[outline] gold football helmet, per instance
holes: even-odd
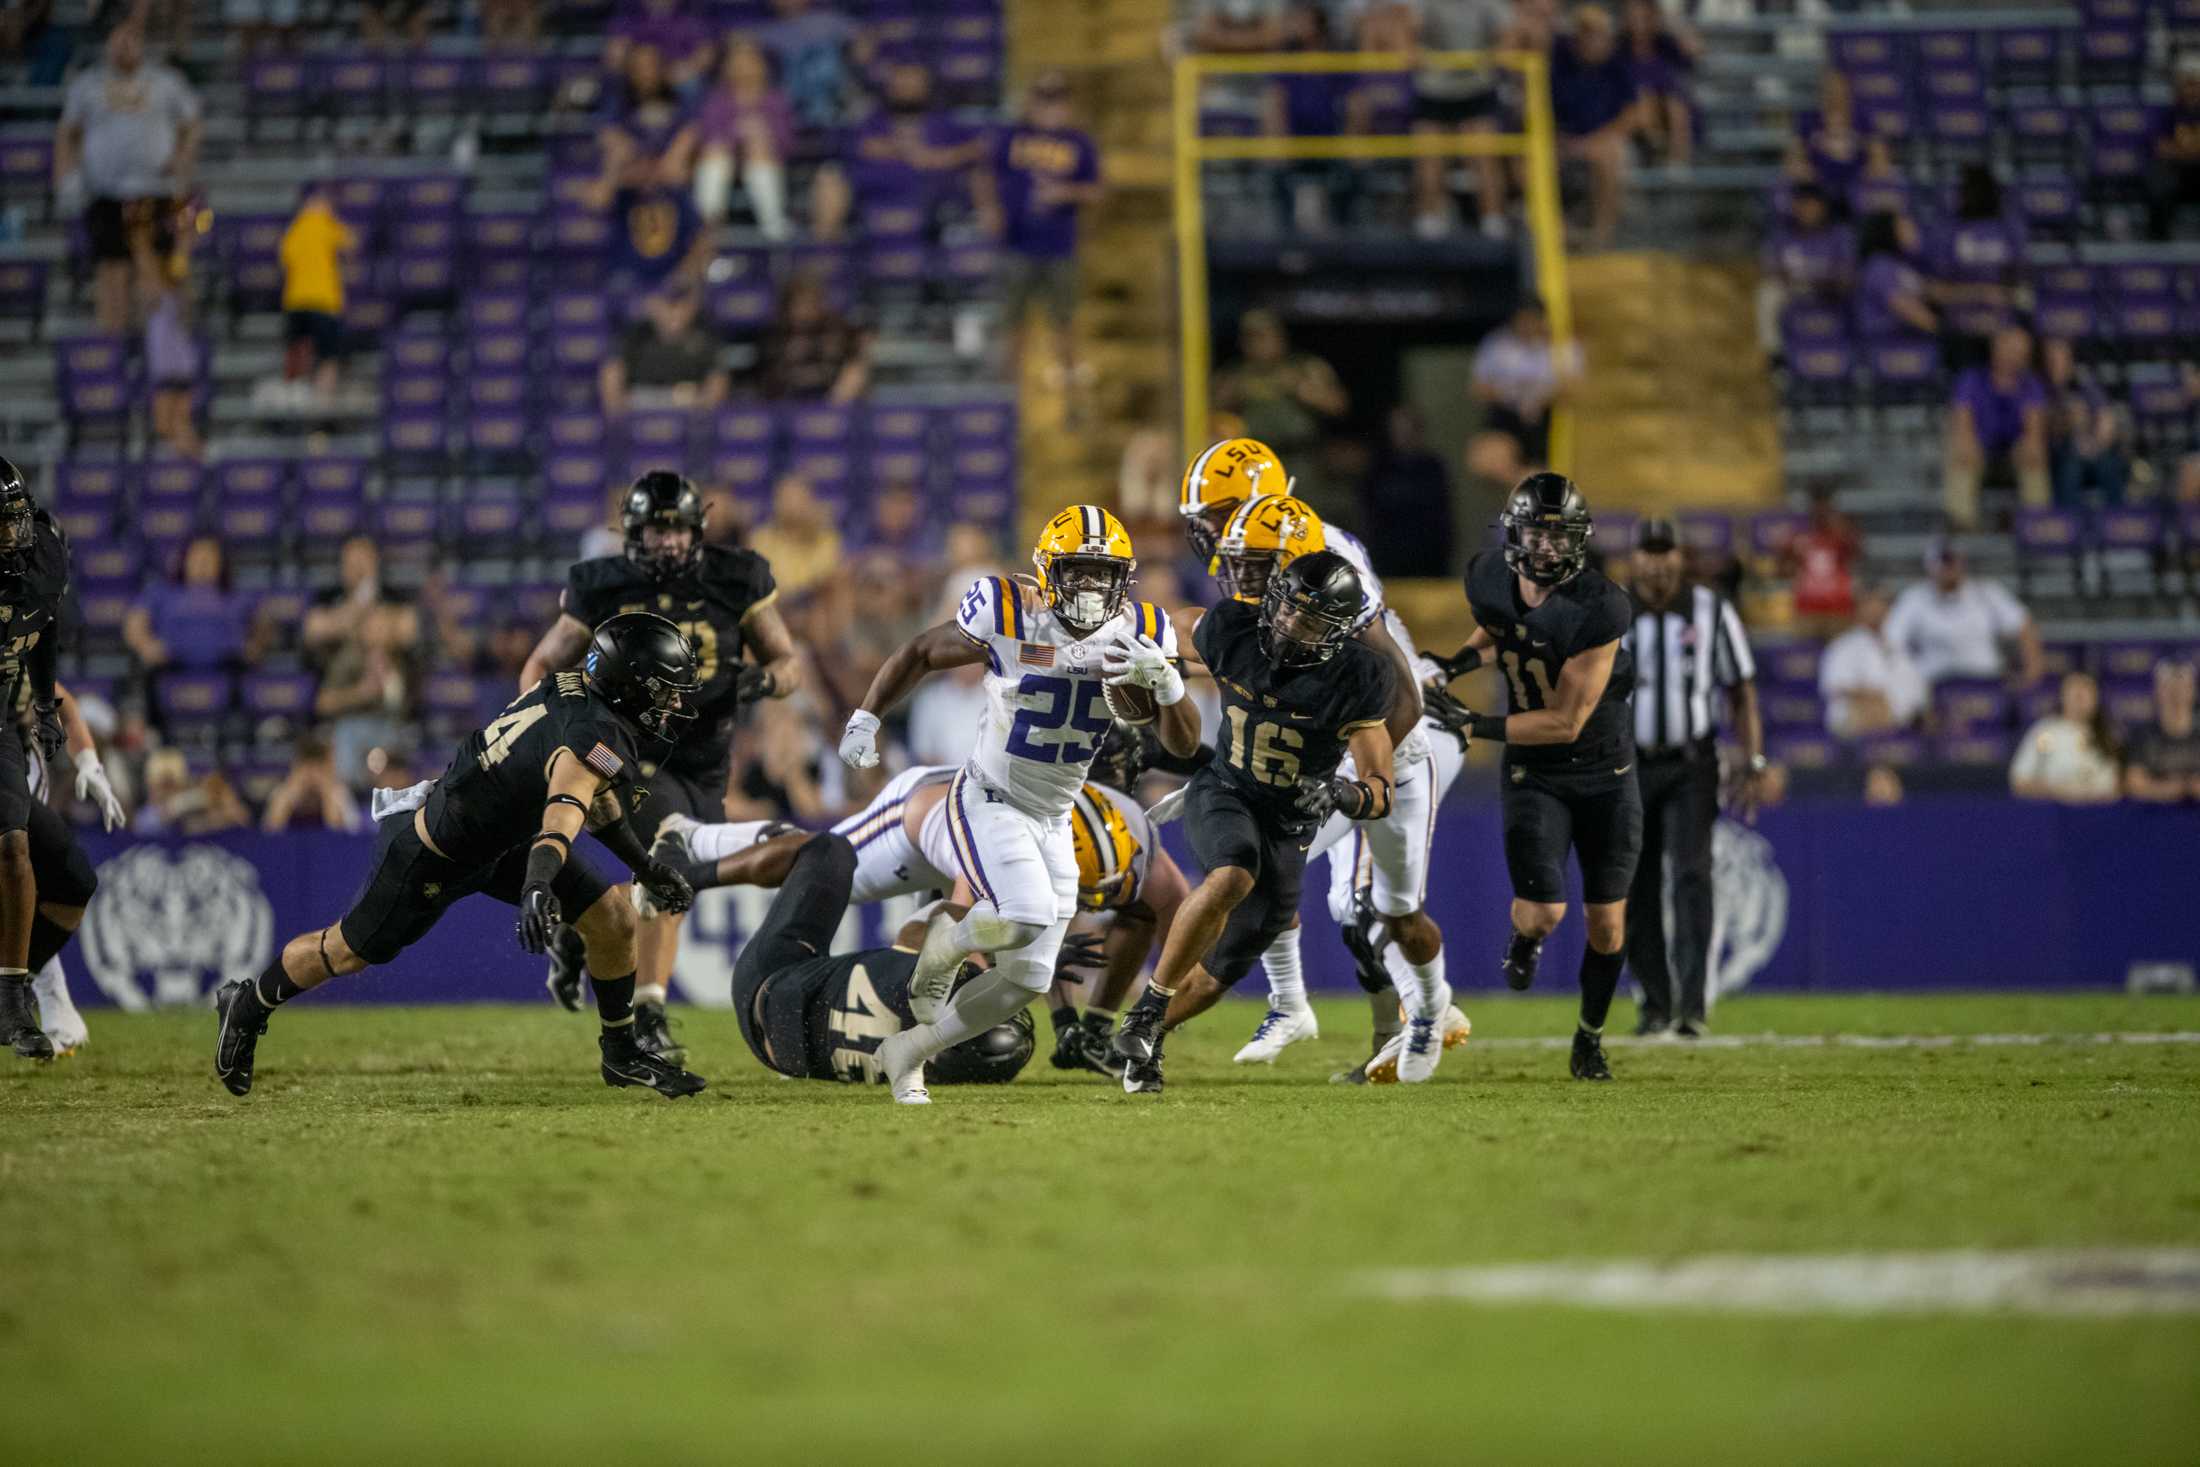
[[[1230,517],[1218,539],[1216,550],[1216,576],[1224,593],[1240,601],[1258,603],[1266,591],[1270,576],[1300,556],[1326,549],[1326,531],[1318,515],[1302,501],[1287,495],[1269,494],[1242,503]]]
[[[1265,494],[1287,494],[1290,482],[1277,455],[1259,440],[1241,437],[1216,442],[1189,463],[1180,486],[1179,513],[1184,518],[1187,538],[1195,554],[1207,561],[1214,557],[1217,540],[1230,514],[1244,501]]]
[[[1078,902],[1087,911],[1098,911],[1127,904],[1136,894],[1136,859],[1141,851],[1120,811],[1106,792],[1088,782],[1073,797],[1070,821],[1078,870]]]
[[[1059,512],[1044,526],[1033,553],[1037,585],[1046,606],[1071,627],[1088,634],[1104,625],[1123,605],[1136,565],[1129,533],[1113,514],[1095,505],[1074,505]]]

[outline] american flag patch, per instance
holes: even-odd
[[[597,742],[584,757],[584,763],[607,779],[615,778],[623,766],[619,756],[601,742]]]
[[[1019,651],[1019,663],[1045,667],[1055,665],[1056,649],[1053,644],[1039,644],[1021,643]]]

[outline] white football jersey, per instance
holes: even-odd
[[[1383,617],[1387,628],[1404,653],[1409,664],[1417,657],[1417,649],[1403,621],[1387,604],[1381,579],[1374,570],[1364,544],[1349,532],[1332,526],[1324,526],[1326,547],[1346,559],[1361,579],[1364,593],[1363,610],[1351,628],[1355,634],[1379,616]]]
[[[1151,603],[1129,600],[1110,622],[1089,636],[1079,636],[1044,606],[1037,591],[1009,577],[983,577],[974,582],[959,604],[955,623],[960,631],[987,651],[986,705],[968,767],[1016,809],[1038,817],[1066,816],[1112,719],[1104,701],[1102,654],[1106,648],[1141,634],[1153,639],[1173,662],[1179,655],[1175,633],[1166,613]]]

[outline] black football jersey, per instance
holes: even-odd
[[[576,562],[561,602],[565,612],[592,627],[621,612],[652,612],[672,620],[693,645],[697,656],[700,687],[692,702],[697,714],[663,763],[690,778],[722,774],[728,765],[736,704],[735,689],[743,658],[745,620],[753,610],[771,601],[776,587],[767,561],[747,549],[706,546],[692,571],[669,581],[660,581],[622,555]]]
[[[806,1027],[805,1072],[809,1078],[868,1084],[882,1079],[884,1072],[876,1056],[879,1045],[886,1038],[917,1022],[909,1004],[910,981],[917,955],[913,950],[884,947],[808,960],[782,972],[773,982],[800,984],[803,990]]]
[[[540,829],[549,791],[549,763],[560,749],[566,750],[605,779],[629,813],[647,796],[635,783],[641,772],[636,731],[586,688],[578,671],[553,674],[515,700],[486,726],[466,736],[424,805],[426,830],[438,851],[464,866],[491,861],[519,844],[531,842]]]
[[[1506,683],[1511,711],[1535,711],[1549,706],[1565,663],[1572,657],[1621,639],[1632,623],[1629,597],[1598,571],[1586,568],[1554,589],[1541,606],[1530,609],[1520,597],[1517,577],[1500,550],[1484,550],[1471,561],[1465,584],[1473,618],[1495,640],[1495,661]],[[1628,704],[1634,682],[1631,654],[1621,646],[1602,695],[1575,742],[1562,745],[1506,745],[1505,762],[1525,766],[1559,766],[1594,763],[1625,756],[1633,741]]]
[[[1194,646],[1219,685],[1222,725],[1215,731],[1213,769],[1285,829],[1303,829],[1312,824],[1295,805],[1302,779],[1328,779],[1344,757],[1350,736],[1362,727],[1386,722],[1394,693],[1394,672],[1384,655],[1356,640],[1345,641],[1328,661],[1305,667],[1277,669],[1260,645],[1257,606],[1227,600],[1205,613],[1194,632]]]
[[[5,689],[0,708],[13,709],[21,705],[27,695],[50,696],[51,688],[26,689],[27,675],[39,660],[41,646],[47,652],[46,665],[50,667],[51,640],[58,635],[60,607],[69,583],[69,555],[65,537],[44,510],[34,513],[34,536],[22,574],[0,576],[0,687]]]

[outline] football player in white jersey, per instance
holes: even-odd
[[[922,1065],[929,1057],[994,1026],[1050,988],[1057,951],[1077,908],[1077,872],[1070,821],[1071,806],[1112,717],[1103,700],[1112,684],[1151,693],[1160,742],[1174,753],[1189,754],[1199,742],[1199,719],[1178,671],[1175,633],[1162,609],[1128,597],[1135,564],[1129,534],[1112,514],[1096,506],[1071,506],[1048,522],[1033,553],[1035,578],[981,577],[965,593],[954,620],[921,633],[887,659],[843,733],[839,755],[854,768],[875,766],[880,719],[932,672],[984,662],[987,699],[973,754],[948,789],[948,828],[961,869],[978,900],[959,921],[935,915],[911,980],[911,1007],[920,1024],[884,1041],[879,1052],[895,1102],[926,1104]],[[979,952],[993,958],[992,972],[953,991],[953,978],[962,960]]]
[[[1320,828],[1308,856],[1327,854],[1331,863],[1329,907],[1371,997],[1374,1053],[1381,1054],[1402,1031],[1407,1031],[1397,1078],[1415,1084],[1431,1076],[1446,1044],[1445,1016],[1451,1005],[1439,930],[1424,908],[1437,789],[1420,703],[1414,644],[1402,620],[1388,607],[1363,545],[1346,532],[1327,528],[1310,507],[1287,495],[1263,494],[1237,503],[1215,536],[1212,567],[1226,595],[1258,604],[1272,574],[1299,556],[1328,548],[1344,557],[1361,579],[1363,608],[1350,633],[1389,657],[1397,670],[1398,701],[1392,716],[1395,783],[1390,811],[1379,820],[1356,822],[1334,815]],[[1270,1008],[1234,1059],[1239,1063],[1272,1063],[1288,1045],[1319,1034],[1304,988],[1301,928],[1295,925],[1278,937],[1262,960],[1271,988]],[[1192,471],[1180,503],[1195,550],[1216,515],[1213,488],[1204,488],[1200,512],[1185,508]],[[1355,775],[1348,755],[1339,777]],[[1360,878],[1363,862],[1367,877],[1363,899]]]

